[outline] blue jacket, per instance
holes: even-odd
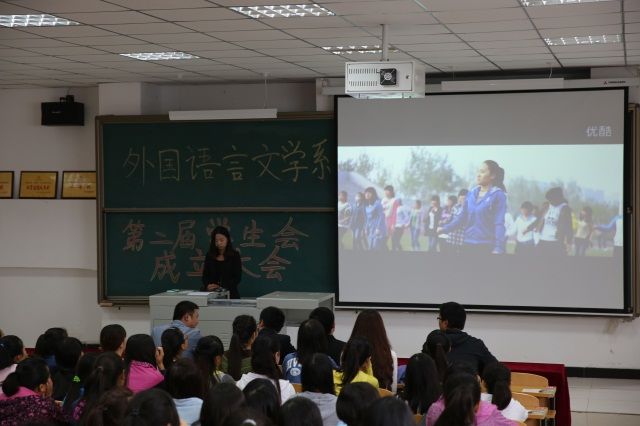
[[[191,328],[186,325],[180,320],[174,320],[169,324],[157,326],[152,329],[152,337],[156,346],[157,347],[161,346],[161,337],[163,332],[169,328],[178,328],[184,335],[188,337],[188,347],[184,354],[185,357],[189,358],[193,358],[193,353],[199,340],[201,337],[201,331],[197,328]]]
[[[448,233],[455,230],[460,227],[465,228],[464,239],[464,244],[492,244],[494,247],[493,251],[496,253],[504,253],[506,244],[505,226],[506,202],[506,195],[503,190],[495,186],[490,188],[489,190],[482,198],[478,199],[480,187],[478,186],[469,191],[462,213],[456,217],[454,217],[450,223],[443,227],[443,233]]]

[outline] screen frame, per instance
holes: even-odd
[[[631,235],[633,215],[632,196],[635,185],[633,181],[633,147],[631,121],[629,110],[629,89],[626,85],[616,87],[599,87],[529,90],[454,92],[442,92],[426,93],[425,97],[459,95],[472,95],[561,92],[608,91],[614,90],[623,91],[624,128],[623,133],[623,211],[624,228],[623,237],[623,309],[613,309],[570,307],[544,307],[465,304],[465,308],[469,311],[481,313],[502,314],[525,314],[540,315],[629,317],[634,316],[632,274],[633,251],[631,245],[635,242]],[[424,303],[412,303],[348,302],[340,300],[340,259],[338,243],[338,216],[336,212],[336,263],[338,267],[336,281],[336,292],[335,305],[336,309],[374,309],[396,311],[437,311],[440,304]],[[334,96],[334,109],[336,142],[336,152],[340,145],[338,130],[339,114],[339,99],[352,97],[346,95]],[[338,193],[338,179],[334,193]],[[338,152],[336,156],[339,162]]]

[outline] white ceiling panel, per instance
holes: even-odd
[[[636,0],[624,0],[624,7],[625,11],[636,11],[640,10],[640,1]]]
[[[421,44],[401,45],[397,46],[402,50],[408,52],[429,52],[440,51],[461,50],[465,50],[470,49],[468,45],[464,43],[459,42],[457,43],[445,43]]]
[[[212,3],[222,6],[226,7],[235,6],[258,5],[268,5],[281,4],[282,2],[271,0],[212,0]],[[299,4],[318,3],[318,1],[302,0],[296,0],[294,4]],[[346,0],[349,1],[355,1],[353,0]]]
[[[67,46],[65,47],[39,47],[29,48],[30,51],[37,52],[43,54],[54,56],[73,55],[83,55],[102,54],[103,52],[92,48],[81,46]]]
[[[568,29],[573,27],[596,26],[614,25],[622,23],[621,14],[619,13],[610,13],[608,14],[600,14],[592,15],[574,16],[533,19],[535,26],[540,29],[559,28],[563,28]]]
[[[22,39],[4,40],[0,39],[0,45],[10,47],[20,48],[41,47],[54,47],[71,46],[72,44],[62,41],[54,39],[40,37],[38,38],[28,38]]]
[[[238,49],[238,46],[229,43],[223,42],[213,42],[211,43],[162,43],[162,45],[173,50],[179,51],[190,52],[195,52],[196,56],[200,56],[202,52],[211,51],[230,50],[234,50]]]
[[[311,17],[289,18],[277,18],[265,19],[264,23],[274,28],[283,29],[294,29],[317,28],[331,28],[350,27],[351,25],[348,21],[338,16],[325,16],[323,17]],[[251,19],[246,20],[252,22],[257,22],[257,20]]]
[[[561,65],[554,59],[545,64],[538,61],[531,61],[523,60],[495,62],[499,67],[503,69],[529,69],[558,67]]]
[[[626,44],[627,51],[628,50],[640,50],[640,42],[638,41],[628,41]]]
[[[480,57],[480,55],[477,51],[468,49],[470,50],[441,51],[431,52],[415,52],[415,55],[424,58],[428,58],[432,59],[439,58],[462,57]]]
[[[111,36],[89,37],[79,37],[59,38],[59,40],[75,44],[90,46],[109,46],[125,44],[146,44],[147,42],[143,40],[139,40],[135,38],[125,36],[113,35]]]
[[[206,8],[196,8],[165,10],[145,10],[144,12],[148,14],[171,22],[194,21],[206,21],[225,20],[246,19],[250,19],[243,15],[230,9],[218,7],[208,7]]]
[[[5,48],[1,51],[2,55],[1,58],[5,59],[10,57],[27,56],[37,56],[40,54],[37,52],[23,49],[13,48]]]
[[[149,16],[135,11],[121,11],[117,12],[67,13],[56,15],[58,16],[84,24],[92,25],[103,24],[120,24],[143,23],[157,22],[161,21],[153,16]]]
[[[628,34],[628,33],[624,35],[624,37],[627,43],[631,42],[635,42],[640,41],[640,33]]]
[[[338,38],[323,38],[317,39],[311,38],[307,38],[306,41],[313,45],[322,47],[325,46],[329,47],[344,46],[361,46],[380,45],[381,39],[377,37],[352,37],[344,38],[340,37]]]
[[[7,3],[3,2],[0,2],[0,14],[5,14],[9,15],[18,14],[35,14],[39,13],[38,11],[20,6],[16,4]]]
[[[520,60],[524,61],[525,60],[537,61],[542,64],[554,59],[553,55],[549,53],[550,54],[542,54],[520,55],[488,55],[486,56],[490,61],[495,62],[505,61]]]
[[[62,55],[61,57],[74,61],[83,62],[92,62],[90,63],[99,62],[122,62],[135,61],[133,59],[110,53],[106,53],[98,55]]]
[[[157,9],[178,9],[192,8],[211,7],[212,3],[205,0],[108,0],[111,3],[119,5],[136,10]]]
[[[259,49],[282,48],[290,48],[307,47],[311,47],[309,44],[301,40],[295,39],[289,39],[285,40],[275,40],[253,41],[243,41],[234,43],[245,48],[252,49]]]
[[[508,40],[492,41],[470,42],[469,43],[473,48],[480,49],[491,49],[514,48],[544,47],[547,46],[545,42],[539,38],[535,39],[525,40]]]
[[[392,37],[398,35],[421,35],[438,34],[451,33],[444,25],[437,24],[415,25],[403,25],[405,24],[397,26],[390,26],[387,28],[389,36]],[[376,26],[362,27],[362,29],[372,34],[381,34],[381,29],[379,25]]]
[[[280,56],[295,55],[311,55],[315,56],[325,51],[319,47],[311,47],[307,48],[275,49],[261,49],[258,51],[266,55],[280,57]]]
[[[281,64],[285,62],[273,57],[261,56],[263,57],[246,57],[226,58],[222,58],[216,59],[221,62],[228,64],[237,65],[252,66],[262,64],[272,64],[279,63]]]
[[[24,29],[23,31],[46,37],[58,38],[67,37],[83,37],[106,36],[114,35],[112,32],[102,29],[90,26],[58,26],[56,27],[29,27]]]
[[[609,25],[607,26],[581,27],[549,29],[541,29],[539,34],[543,37],[547,37],[552,38],[556,37],[579,36],[593,35],[614,34],[622,34],[622,25]]]
[[[529,20],[512,20],[510,21],[500,21],[480,23],[475,23],[453,24],[448,25],[451,31],[462,34],[467,33],[495,32],[504,31],[515,31],[533,29],[533,28]]]
[[[559,59],[587,58],[591,57],[596,58],[616,56],[621,56],[625,53],[621,50],[610,50],[612,51],[578,52],[557,52],[555,56]]]
[[[624,18],[626,23],[633,23],[640,22],[640,11],[637,11],[633,12],[625,12],[624,14]]]
[[[121,34],[133,35],[144,34],[161,34],[182,33],[186,31],[184,27],[166,22],[164,23],[127,24],[101,25],[99,27],[105,30]]]
[[[630,33],[640,33],[640,23],[629,23],[625,25],[625,32]]]
[[[196,32],[182,32],[184,33],[164,34],[150,34],[136,35],[136,38],[153,43],[210,43],[217,42],[218,40],[208,35]]]
[[[464,40],[469,42],[474,41],[500,41],[523,40],[528,40],[535,39],[540,40],[540,38],[537,31],[533,30],[523,30],[521,31],[506,31],[494,32],[476,33],[460,34],[460,37]]]
[[[487,56],[496,55],[522,55],[545,54],[550,54],[551,52],[548,47],[544,46],[539,47],[515,48],[491,48],[479,49],[480,53],[481,53]]]
[[[632,65],[636,65],[640,64],[640,56],[627,56],[627,64]]]
[[[620,44],[595,44],[593,45],[577,45],[555,46],[550,46],[551,50],[556,53],[567,52],[585,52],[606,51],[617,50],[622,51],[624,47]]]
[[[413,1],[397,0],[387,0],[385,1],[364,1],[352,2],[334,3],[326,7],[338,15],[352,15],[375,14],[399,14],[422,13],[426,11]]]
[[[234,31],[214,32],[210,32],[207,34],[220,40],[232,42],[242,41],[265,40],[281,40],[293,38],[294,37],[280,30],[260,30],[256,31]]]
[[[345,19],[354,24],[360,26],[373,26],[382,24],[395,25],[417,25],[438,24],[437,20],[433,18],[430,14],[422,12],[424,13],[400,14],[388,14],[382,15],[372,14],[354,15],[346,16]]]
[[[70,12],[93,12],[126,10],[125,8],[106,2],[98,0],[13,0],[8,0],[7,2],[19,5],[23,7],[40,11],[44,13],[50,13],[52,14]]]
[[[321,28],[303,29],[292,29],[286,31],[294,37],[296,37],[303,39],[312,38],[324,38],[347,37],[366,37],[371,35],[371,34],[357,27],[351,27],[349,28],[335,28],[330,31]]]
[[[167,50],[167,49],[161,46],[153,44],[137,44],[133,45],[128,45],[106,46],[101,47],[105,52],[116,53],[138,53],[159,52],[163,52]]]
[[[460,42],[460,38],[454,34],[435,34],[431,35],[422,35],[400,36],[389,37],[391,45],[398,46],[410,44],[420,44],[431,43],[436,44],[449,43]]]
[[[560,60],[563,66],[567,67],[574,66],[620,66],[625,65],[624,57],[620,56],[620,57],[595,58],[573,59],[566,59]]]
[[[181,25],[188,28],[203,32],[235,31],[252,30],[262,30],[273,29],[255,19],[239,19],[237,20],[215,21],[204,21],[182,22]]]
[[[44,55],[40,55],[36,56],[6,57],[16,63],[33,64],[37,64],[38,66],[42,66],[47,67],[51,65],[56,65],[60,63],[67,63],[72,62],[67,59]],[[2,67],[0,64],[0,70]]]
[[[229,58],[252,57],[262,57],[266,55],[250,50],[236,49],[238,50],[227,50],[205,51],[198,51],[196,56],[213,59],[223,58]]]
[[[490,8],[488,9],[501,8],[519,7],[520,3],[516,0],[437,0],[419,0],[428,10],[433,11],[465,10],[471,9]]]
[[[13,28],[0,27],[0,40],[20,39],[27,38],[37,38],[40,36],[27,32],[23,31],[19,29]]]
[[[332,54],[328,53],[325,53],[321,55],[282,55],[282,58],[292,62],[299,63],[312,63],[316,65],[320,65],[322,64],[328,66],[332,64],[341,64],[348,60],[348,59],[341,55]]]
[[[562,17],[581,16],[585,15],[596,14],[621,12],[620,1],[600,1],[602,2],[580,3],[557,5],[550,5],[542,7],[530,7],[526,9],[527,12],[531,18],[549,18]]]
[[[440,21],[446,24],[471,23],[478,22],[506,21],[513,20],[524,20],[528,18],[523,9],[519,8],[504,8],[500,9],[479,9],[461,10],[438,12],[434,12],[433,15]]]

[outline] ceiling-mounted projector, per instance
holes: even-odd
[[[346,62],[345,67],[345,93],[353,97],[363,99],[388,98],[419,98],[425,96],[425,65],[412,61],[376,61],[374,62]]]

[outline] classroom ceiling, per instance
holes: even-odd
[[[381,43],[381,23],[388,23],[389,42],[394,48],[390,59],[412,59],[424,62],[428,72],[492,71],[560,67],[619,66],[640,64],[640,0],[583,1],[567,0],[570,4],[523,7],[524,0],[456,0],[317,1],[319,5],[333,12],[335,16],[252,19],[227,7],[236,6],[287,4],[287,1],[259,0],[6,0],[0,2],[0,14],[49,14],[81,23],[73,26],[0,28],[0,88],[89,86],[104,82],[194,83],[238,81],[262,81],[266,73],[268,80],[311,80],[318,77],[344,75],[344,61],[377,60],[380,54],[360,53],[337,56],[322,47],[372,46]],[[175,51],[196,55],[199,59],[144,61],[118,55],[122,53]],[[605,36],[614,41],[619,34],[619,43],[549,45],[545,38],[554,43],[573,42],[575,36]],[[301,0],[294,0],[290,4],[314,3]]]

